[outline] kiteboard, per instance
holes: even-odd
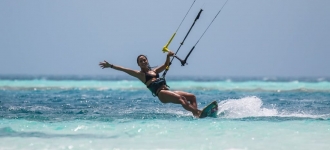
[[[212,117],[216,117],[217,115],[218,109],[218,105],[217,101],[214,101],[212,102],[205,107],[202,111],[199,117],[199,118]]]

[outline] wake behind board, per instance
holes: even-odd
[[[212,102],[203,109],[200,116],[199,117],[199,118],[212,117],[216,117],[217,115],[218,109],[218,105],[217,101],[214,101]]]

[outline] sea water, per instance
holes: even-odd
[[[213,149],[236,150],[253,150],[257,149],[278,150],[282,149],[287,150],[326,150],[330,149],[330,78],[223,78],[179,77],[169,78],[167,82],[172,90],[180,90],[196,94],[199,110],[215,99],[219,104],[218,117],[198,119],[193,117],[191,113],[184,110],[181,105],[173,104],[164,104],[151,94],[144,84],[131,78],[113,77],[45,76],[0,76],[0,150],[35,150],[39,149],[46,150],[74,149],[83,150],[124,149]]]

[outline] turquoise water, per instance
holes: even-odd
[[[169,86],[174,90],[182,90],[196,94],[198,101],[198,107],[202,108],[212,101],[217,100],[219,104],[219,113],[217,118],[195,119],[179,105],[171,104],[163,104],[153,97],[144,84],[130,78],[116,77],[39,76],[35,77],[23,76],[0,76],[0,149],[80,149],[170,149],[220,149],[235,150],[268,149],[272,150],[285,149],[312,149],[325,150],[330,148],[330,80],[326,78],[217,78],[177,77],[168,79]]]

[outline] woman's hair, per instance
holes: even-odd
[[[137,64],[139,64],[139,58],[142,56],[146,58],[147,61],[149,59],[144,55],[142,54],[138,56],[137,59]],[[151,69],[156,67],[150,67],[149,62],[148,65],[149,70],[153,70]]]

